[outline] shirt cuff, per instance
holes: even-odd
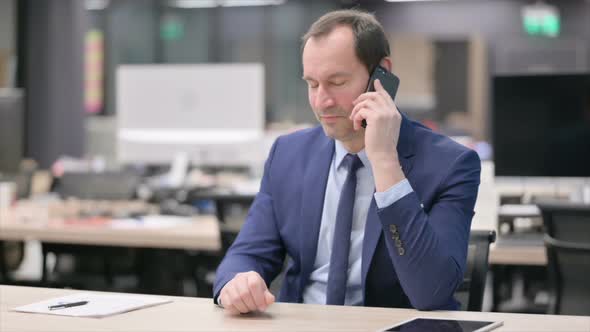
[[[214,305],[215,303],[218,307],[223,308],[224,308],[221,302],[220,294],[216,294],[218,295],[214,295],[213,297]]]
[[[413,191],[413,189],[409,182],[406,178],[391,187],[387,190],[383,192],[375,192],[374,197],[378,208],[381,209],[389,206]]]

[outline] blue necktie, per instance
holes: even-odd
[[[348,269],[348,261],[350,248],[351,234],[356,187],[356,172],[363,164],[357,155],[347,154],[343,160],[342,164],[348,169],[348,173],[339,200],[333,242],[330,260],[327,288],[327,295],[326,304],[337,305],[343,305],[344,303],[347,285]]]

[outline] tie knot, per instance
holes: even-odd
[[[347,154],[344,158],[342,164],[349,172],[350,173],[355,173],[359,168],[363,167],[363,164],[358,155],[354,154]]]

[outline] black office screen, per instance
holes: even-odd
[[[493,141],[495,172],[499,176],[545,176],[568,177],[590,177],[590,74],[576,74],[560,75],[547,75],[513,76],[498,76],[493,79],[493,98],[492,102],[493,122]]]

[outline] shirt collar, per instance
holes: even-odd
[[[340,168],[342,162],[345,156],[349,153],[340,141],[336,140],[335,141],[335,152],[334,156],[335,164],[337,169]],[[358,153],[357,154],[363,164],[364,167],[370,169],[371,167],[368,157],[367,157],[365,149],[363,149]]]

